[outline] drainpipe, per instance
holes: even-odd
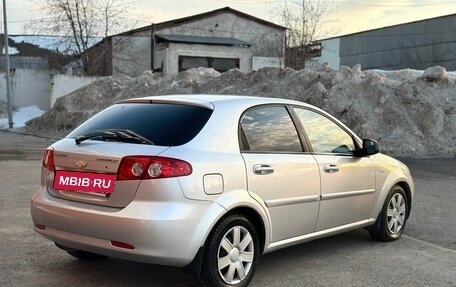
[[[153,73],[154,69],[154,64],[155,46],[155,34],[154,25],[152,22],[151,27],[151,56],[150,54],[151,60],[151,70]]]
[[[167,75],[170,74],[169,67],[170,56],[170,52],[169,43],[168,46],[165,51],[167,52],[165,52],[165,56],[164,58],[165,64],[164,66],[166,70],[167,71],[163,73],[163,75]]]

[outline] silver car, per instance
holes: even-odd
[[[41,173],[41,185],[31,201],[31,213],[36,231],[76,258],[88,260],[100,259],[108,256],[148,263],[185,267],[198,276],[206,286],[247,286],[252,279],[260,255],[292,245],[358,228],[366,228],[374,240],[395,241],[403,233],[412,205],[414,186],[409,169],[402,163],[378,152],[377,142],[368,139],[362,140],[340,121],[314,106],[291,100],[255,97],[207,95],[178,95],[129,99],[119,102],[92,117],[68,135],[45,150]]]

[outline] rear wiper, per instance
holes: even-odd
[[[91,139],[98,138],[104,141],[110,140],[114,140],[129,143],[133,143],[146,144],[153,145],[153,142],[138,134],[130,130],[126,129],[106,129],[102,130],[97,130],[84,134],[75,137],[75,142],[77,146],[84,141]]]

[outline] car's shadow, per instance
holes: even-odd
[[[179,268],[139,263],[109,258],[101,261],[90,262],[73,259],[68,255],[60,269],[57,275],[69,286],[172,286],[200,286],[197,280]],[[271,278],[277,278],[297,268],[301,269],[306,268],[308,274],[312,274],[318,267],[315,262],[325,264],[325,256],[339,254],[346,257],[352,250],[372,245],[383,244],[371,240],[365,230],[357,230],[351,232],[294,246],[261,256],[252,285],[260,286],[268,283]],[[310,261],[314,263],[305,264]]]
[[[67,265],[63,268],[78,276],[77,278],[70,278],[69,286],[191,286],[199,286],[198,281],[190,275],[185,273],[182,269],[174,267],[162,266],[109,258],[105,260],[95,261],[82,261],[68,257]]]

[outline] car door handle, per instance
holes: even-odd
[[[253,166],[253,172],[256,174],[261,175],[265,175],[270,174],[274,172],[274,168],[272,166],[263,164],[257,164]]]
[[[325,164],[323,168],[324,171],[328,173],[334,173],[339,171],[339,167],[338,169],[337,165],[331,164]]]

